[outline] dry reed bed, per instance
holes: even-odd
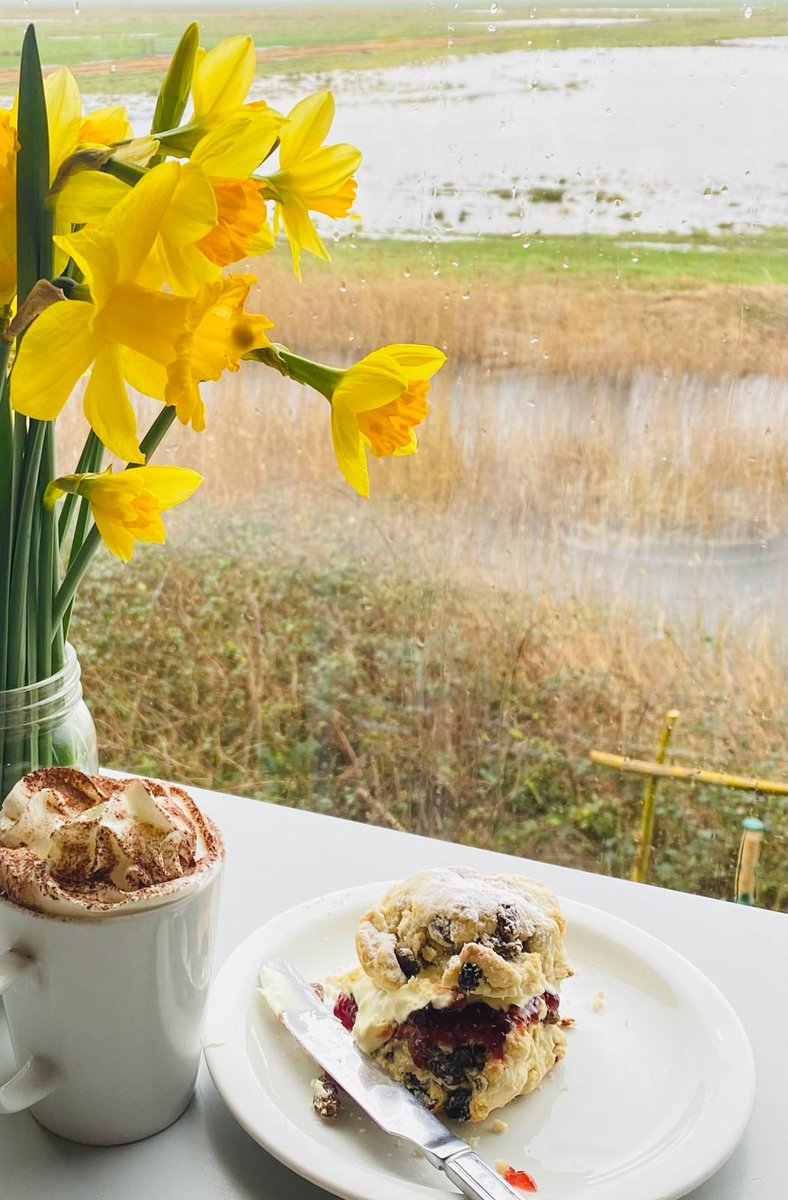
[[[382,273],[366,279],[355,273],[310,268],[303,286],[279,263],[264,258],[255,264],[262,281],[254,304],[277,324],[271,335],[299,353],[330,358],[364,353],[386,340],[428,342],[444,348],[454,362],[520,366],[532,372],[586,375],[623,374],[650,368],[715,376],[761,374],[786,377],[785,294],[780,286],[746,287],[718,285],[645,291],[601,284],[593,288],[563,280],[533,284],[492,276],[464,279]]]
[[[699,392],[684,380],[640,379],[637,394],[621,399],[621,381],[598,381],[541,396],[538,385],[511,371],[497,378],[477,371],[458,372],[449,368],[434,382],[431,417],[420,430],[421,451],[415,458],[372,463],[374,495],[395,508],[411,507],[455,521],[463,528],[481,516],[505,529],[534,523],[631,536],[736,541],[769,540],[783,534],[788,510],[788,426],[778,390],[768,399],[735,398],[727,385]],[[207,392],[209,425],[201,436],[174,426],[157,459],[194,467],[205,475],[202,499],[232,508],[279,487],[291,489],[297,506],[302,487],[344,489],[331,449],[328,406],[321,397],[251,362]],[[77,403],[69,409],[60,459],[66,468],[75,461],[83,428]],[[156,412],[155,405],[141,403],[141,426]],[[613,389],[620,394],[614,403],[607,393]]]

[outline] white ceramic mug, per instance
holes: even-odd
[[[29,1108],[41,1126],[77,1142],[106,1145],[135,1141],[166,1128],[182,1114],[192,1095],[199,1063],[204,1008],[210,977],[222,861],[208,865],[197,885],[182,896],[166,897],[155,907],[114,915],[70,919],[43,915],[0,898],[0,951],[0,983],[18,1072],[0,1088],[0,1114]]]

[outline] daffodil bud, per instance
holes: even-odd
[[[159,93],[150,132],[154,134],[177,127],[183,115],[191,89],[196,57],[199,47],[199,29],[197,23],[192,22],[185,30],[173,55]]]

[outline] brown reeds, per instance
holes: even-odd
[[[470,280],[386,272],[363,277],[356,272],[310,270],[307,284],[301,286],[279,261],[260,260],[257,264],[262,281],[254,303],[277,323],[272,335],[298,352],[314,356],[343,354],[355,357],[386,340],[428,342],[444,348],[454,361],[494,366],[519,366],[535,373],[597,375],[630,374],[647,368],[712,376],[762,374],[785,377],[786,367],[784,292],[779,286],[748,287],[719,285],[644,291],[601,283],[595,287],[565,282],[518,282],[509,277],[483,276]]]
[[[434,381],[431,415],[420,431],[421,452],[412,459],[372,462],[374,494],[394,510],[410,508],[456,520],[464,529],[470,513],[502,528],[523,522],[549,523],[583,536],[614,535],[744,542],[775,538],[785,530],[788,507],[788,430],[780,388],[766,384],[755,397],[723,380],[707,387],[692,379],[642,375],[634,385],[616,380],[571,380],[541,384],[514,370],[497,375],[449,367]],[[335,487],[340,498],[345,490],[331,451],[328,405],[322,398],[259,365],[248,362],[240,373],[207,390],[208,428],[199,436],[176,425],[158,455],[159,461],[191,466],[205,474],[203,498],[230,508],[281,487]],[[63,469],[72,469],[84,427],[76,404],[65,423],[61,457]],[[150,402],[140,403],[141,425],[157,410]]]

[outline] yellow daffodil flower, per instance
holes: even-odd
[[[134,137],[125,107],[117,106],[106,107],[84,116],[78,84],[69,70],[61,68],[45,78],[44,84],[50,147],[50,184],[54,183],[67,161],[80,149],[88,147],[107,147]],[[72,175],[59,189],[55,198],[55,233],[68,233],[72,224],[81,224],[101,217],[123,198],[126,189],[118,180],[95,169]],[[155,151],[155,143],[142,138],[145,154],[148,158]],[[56,260],[56,273],[62,264]],[[131,153],[125,146],[126,158]]]
[[[18,145],[10,111],[0,109],[0,308],[10,303],[16,291],[16,157]]]
[[[177,295],[191,295],[203,284],[219,278],[221,271],[201,252],[200,243],[216,227],[218,216],[214,191],[204,172],[199,166],[189,163],[168,162],[155,167],[133,190],[154,193],[161,217],[158,230],[148,255],[140,264],[136,279],[144,286],[157,288],[166,281]],[[129,207],[128,203],[115,205],[101,224],[101,231],[118,239],[124,238]],[[155,178],[155,187],[148,181]]]
[[[256,72],[256,54],[253,40],[250,35],[235,35],[222,41],[210,51],[198,50],[192,82],[192,97],[195,120],[206,124],[215,124],[234,114],[245,102]]]
[[[50,185],[54,182],[67,160],[83,147],[107,147],[133,137],[133,132],[125,109],[119,106],[108,107],[83,116],[81,96],[73,75],[65,68],[60,68],[45,78],[44,86],[49,138],[50,168]],[[0,110],[0,304],[9,302],[16,290],[16,170],[16,129],[17,97],[11,110]],[[55,211],[55,233],[66,233],[73,224],[81,224],[101,217],[123,198],[128,189],[117,180],[96,170],[80,171],[67,179],[57,191]],[[157,144],[150,139],[139,139],[119,152],[126,161],[146,162],[155,151]],[[63,269],[66,259],[56,250],[55,274]]]
[[[79,377],[93,364],[83,400],[84,415],[98,437],[110,451],[132,463],[144,461],[138,445],[135,416],[126,389],[126,381],[141,391],[176,407],[182,420],[186,406],[199,417],[199,380],[218,377],[223,368],[234,369],[242,351],[269,344],[264,330],[271,325],[265,318],[242,313],[237,298],[248,294],[251,281],[218,280],[199,289],[193,296],[176,296],[141,285],[138,281],[164,224],[173,195],[173,179],[178,177],[178,164],[165,163],[151,170],[113,211],[111,227],[92,226],[57,241],[82,269],[92,300],[73,299],[51,305],[31,325],[21,343],[12,378],[11,401],[16,411],[38,420],[53,420],[59,414]],[[189,216],[198,233],[203,214],[197,204]]]
[[[265,316],[246,312],[244,306],[250,290],[256,282],[255,276],[231,275],[203,287],[190,301],[187,322],[175,345],[175,357],[166,365],[138,358],[130,366],[129,380],[138,390],[175,407],[178,419],[200,433],[205,427],[205,411],[198,385],[202,381],[219,379],[224,370],[238,371],[242,354],[271,345],[265,331],[273,326]]]
[[[257,140],[262,148],[255,162],[242,173],[247,175],[268,156],[276,140],[278,127],[286,120],[264,101],[248,101],[247,96],[255,75],[256,57],[253,40],[250,35],[238,35],[224,40],[210,51],[200,48],[196,55],[191,92],[194,112],[190,121],[176,129],[163,131],[161,135],[162,143],[167,152],[177,156],[192,155],[197,145],[208,132],[218,131],[229,149],[234,141],[239,142],[239,153],[244,154],[248,150],[249,140]],[[244,136],[233,123],[243,119],[255,121]],[[222,172],[235,176],[237,171]],[[267,139],[272,128],[273,136]]]
[[[346,370],[334,369],[296,356],[282,346],[272,346],[272,353],[279,368],[296,381],[313,387],[331,402],[331,429],[335,455],[342,474],[355,490],[366,497],[370,494],[366,450],[379,457],[409,455],[416,451],[418,443],[413,428],[425,419],[429,411],[426,398],[430,380],[447,359],[443,352],[429,345],[393,344],[374,351]]]
[[[200,249],[211,262],[224,266],[253,254],[265,253],[273,248],[273,235],[268,220],[267,206],[261,192],[261,183],[248,177],[270,153],[287,119],[270,108],[262,112],[238,116],[211,130],[197,145],[191,156],[191,162],[204,170],[213,189],[217,208],[217,225],[200,244]]]
[[[309,215],[309,211],[322,213],[334,218],[347,216],[355,199],[356,183],[352,177],[361,162],[361,152],[350,144],[323,145],[334,117],[334,101],[330,92],[319,92],[302,100],[292,109],[280,135],[279,170],[265,179],[264,197],[275,200],[275,229],[282,220],[290,244],[295,274],[300,279],[300,254],[302,249],[327,261],[330,257]]]
[[[334,450],[339,467],[348,482],[362,495],[369,495],[369,478],[365,452],[367,447],[375,456],[406,455],[417,451],[417,441],[413,428],[425,419],[429,411],[426,398],[430,380],[446,360],[445,354],[432,346],[394,344],[374,351],[344,372],[331,397],[332,410],[331,425]]]
[[[99,534],[112,553],[126,562],[132,557],[135,541],[161,544],[165,543],[165,532],[160,513],[188,499],[202,483],[202,477],[191,469],[157,465],[125,469],[116,474],[109,470],[103,473],[72,474],[55,479],[46,489],[44,503],[51,508],[58,498],[68,492],[87,498]]]
[[[81,96],[75,79],[67,68],[60,68],[45,78],[44,87],[49,135],[50,165],[50,183],[54,179],[63,162],[81,145],[106,146],[131,138],[133,132],[125,109],[119,106],[105,108],[83,117]]]

